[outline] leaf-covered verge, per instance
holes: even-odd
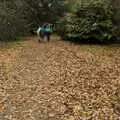
[[[69,43],[70,42],[60,41],[58,37],[52,37],[52,41],[48,44],[43,43],[39,44],[37,42],[37,38],[33,38],[29,41],[25,41],[23,46],[18,47],[10,49],[6,52],[4,51],[0,51],[0,118],[3,120],[9,119],[28,120],[36,119],[41,120],[119,120],[120,116],[120,52],[120,45],[109,46],[91,45],[77,45]]]

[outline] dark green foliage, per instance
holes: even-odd
[[[116,10],[115,16],[114,20],[115,18],[115,22],[117,22],[120,27],[120,0],[112,0],[113,6],[114,6]]]
[[[28,32],[34,32],[31,30],[37,30],[38,26],[38,25],[42,25],[45,23],[50,23],[55,24],[58,19],[62,16],[64,11],[65,11],[64,2],[64,0],[1,0],[0,3],[0,40],[14,40],[18,38],[16,37],[22,36],[26,34],[28,34]]]
[[[24,8],[24,13],[23,13],[27,21],[28,29],[35,28],[39,26],[37,25],[42,25],[46,23],[50,23],[55,24],[56,22],[59,18],[60,17],[62,16],[64,11],[66,10],[64,6],[64,0],[22,0],[24,1],[24,5],[23,10]]]
[[[22,34],[23,35],[25,28],[25,20],[23,19],[22,12],[20,6],[16,3],[19,1],[14,1],[10,0],[12,1],[6,1],[0,2],[0,40],[5,41],[9,40],[13,40],[18,39],[16,38]]]
[[[75,3],[75,4],[72,8],[71,12],[65,14],[64,18],[61,19],[61,24],[65,25],[64,26],[62,30],[62,31],[64,34],[64,39],[72,40],[77,41],[75,40],[81,41],[94,42],[92,41],[99,42],[103,42],[107,43],[112,42],[118,40],[119,32],[118,26],[115,21],[114,19],[115,13],[116,12],[110,0],[79,0],[79,1]]]
[[[79,41],[84,39],[84,40],[88,41],[92,40],[105,41],[109,42],[109,41],[118,39],[118,33],[119,35],[118,28],[118,23],[120,24],[119,10],[120,10],[118,6],[119,0],[114,0],[116,1],[110,0],[61,0],[1,0],[0,3],[0,40],[13,40],[18,38],[16,37],[22,36],[26,34],[28,34],[28,32],[34,32],[31,30],[36,30],[38,26],[39,25],[43,25],[44,23],[48,23],[55,24],[59,19],[60,24],[58,24],[57,28],[59,28],[58,30],[66,39],[79,40]],[[70,12],[65,14],[65,16],[60,19],[60,18],[69,8]],[[113,1],[113,5],[111,1]],[[114,11],[117,10],[118,12]],[[113,8],[115,7],[116,9]]]

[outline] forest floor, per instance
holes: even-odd
[[[62,41],[59,37],[53,36],[50,43],[37,43],[37,37],[32,37],[18,45],[14,47],[4,50],[0,50],[0,120],[120,120],[120,46],[114,45],[103,46],[97,45],[92,45],[74,44],[66,41]]]

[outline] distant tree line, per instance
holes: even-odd
[[[10,40],[14,40],[21,36],[27,35],[31,33],[35,30],[37,29],[38,25],[42,25],[46,23],[54,24],[56,27],[57,32],[63,37],[63,39],[75,41],[83,41],[88,42],[92,41],[103,42],[119,41],[120,35],[120,0],[1,0],[0,3],[0,40],[5,41]]]
[[[45,23],[50,23],[55,24],[57,20],[61,17],[66,9],[64,5],[64,1],[66,0],[1,0],[0,3],[0,40],[14,40],[16,39],[20,36],[22,36],[27,34],[34,29],[37,29],[38,25],[42,25]]]
[[[91,42],[103,43],[107,43],[120,42],[120,1],[118,0],[77,0],[76,1],[72,0],[71,0],[72,6],[71,4],[71,8],[69,12],[65,13],[64,17],[59,20],[60,26],[62,26],[60,30],[59,28],[60,33],[65,40],[70,40],[76,42]]]

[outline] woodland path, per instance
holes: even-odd
[[[65,41],[61,41],[59,37],[53,36],[50,43],[37,43],[37,37],[32,37],[28,40],[23,42],[22,45],[12,48],[6,51],[0,51],[0,120],[120,120],[120,47],[100,46],[90,45],[78,45]]]

